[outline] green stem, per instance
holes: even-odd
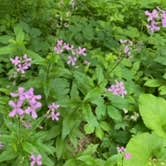
[[[110,72],[111,73],[115,70],[117,66],[121,63],[124,58],[124,56],[121,56],[119,59],[112,68]]]

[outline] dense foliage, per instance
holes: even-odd
[[[0,166],[9,166],[82,166],[166,166],[166,40],[166,0],[160,0],[36,0],[0,0],[0,126]]]

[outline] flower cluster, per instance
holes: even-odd
[[[51,120],[55,121],[53,120],[58,121],[60,116],[60,113],[57,111],[60,107],[61,106],[55,103],[53,103],[48,106],[49,109],[47,113],[48,116],[46,117],[53,119]]]
[[[127,96],[127,90],[126,92],[125,86],[123,82],[120,82],[116,81],[116,84],[112,85],[107,89],[108,91],[109,92],[110,92],[117,96],[122,96],[123,98],[126,94]]]
[[[120,42],[124,48],[124,50],[123,50],[126,56],[126,57],[130,57],[132,49],[133,43],[132,41],[128,40],[122,40],[121,38]]]
[[[165,28],[166,26],[166,11],[162,10],[158,8],[157,9],[153,9],[152,12],[148,11],[145,11],[145,15],[148,17],[147,20],[149,24],[148,23],[147,27],[149,31],[149,32],[153,34],[155,32],[160,31],[161,26]]]
[[[126,160],[130,160],[132,157],[132,155],[131,154],[126,152],[126,147],[125,149],[122,145],[122,147],[117,147],[117,149],[118,153],[119,153],[123,154]]]
[[[32,116],[33,119],[36,119],[38,117],[37,114],[37,110],[41,108],[42,104],[37,100],[39,100],[41,99],[41,95],[35,95],[34,93],[34,89],[32,88],[27,91],[25,91],[25,89],[21,87],[19,88],[18,89],[18,93],[11,93],[11,96],[14,98],[16,98],[15,101],[9,101],[9,104],[12,108],[13,109],[9,114],[10,117],[15,117],[17,115],[21,117],[23,117],[27,114]]]
[[[31,158],[31,166],[42,166],[42,156],[40,155],[34,156],[36,155],[31,155],[30,160]]]
[[[31,63],[32,59],[30,58],[25,54],[23,57],[18,57],[17,55],[14,59],[12,58],[10,59],[12,64],[15,66],[17,72],[22,73],[20,74],[24,74],[31,66]]]
[[[70,54],[71,55],[67,57],[67,64],[73,66],[75,66],[79,57],[85,57],[87,55],[87,51],[86,48],[82,48],[80,47],[76,48],[72,45],[66,43],[62,40],[58,40],[56,46],[54,47],[54,51],[58,54],[60,54],[66,52]]]

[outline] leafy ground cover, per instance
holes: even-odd
[[[166,0],[90,0],[14,0],[0,0],[0,129],[0,166],[7,166],[101,166],[166,166]]]

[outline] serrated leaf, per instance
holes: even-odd
[[[119,110],[112,106],[107,106],[107,112],[109,117],[116,121],[122,121],[122,116]]]

